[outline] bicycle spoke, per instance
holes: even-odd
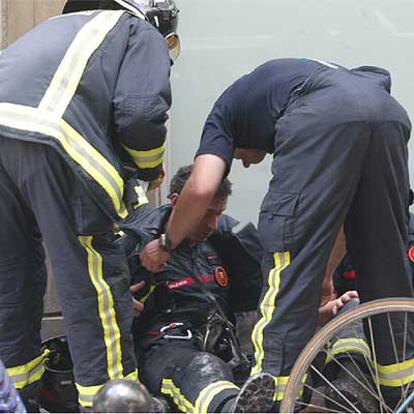
[[[326,383],[326,384],[330,385],[333,390],[337,392],[346,403],[350,405],[354,412],[360,413],[360,412],[350,400],[340,391],[316,368],[312,365],[309,367],[320,376]]]
[[[341,368],[344,371],[357,383],[372,396],[380,402],[381,402],[372,385],[367,379],[365,375],[361,369],[358,365],[354,360],[349,352],[346,352],[346,354],[361,375],[361,379],[363,377],[366,382],[365,384],[356,376],[348,369],[347,369],[345,365],[341,363],[339,359],[333,358],[333,359]]]
[[[393,412],[384,399],[383,388],[380,384],[381,373],[378,362],[382,361],[377,353],[378,341],[385,335],[391,335],[388,353],[391,353],[391,361],[405,361],[411,350],[407,341],[410,337],[411,321],[410,317],[414,312],[414,300],[409,298],[389,298],[366,303],[334,319],[321,329],[303,350],[291,372],[281,407],[284,412],[293,412],[295,408],[295,398],[302,388],[313,395],[310,403],[297,402],[299,409],[307,406],[309,412],[323,412],[328,413],[358,411],[356,406],[364,402],[364,392],[367,400],[363,410],[373,410],[377,404],[377,410],[383,413]],[[365,338],[372,354],[361,348],[362,353],[354,352],[352,339],[348,339],[350,347],[344,348],[342,353],[333,356],[329,353],[329,360],[342,374],[331,381],[326,376],[323,366],[323,356],[327,356],[326,346],[331,346],[338,339],[356,338],[362,339],[359,327],[362,322],[364,324]],[[408,406],[414,381],[401,387],[402,394],[399,406],[401,411],[412,411]],[[313,376],[315,381],[311,386],[302,382],[306,372]],[[401,312],[397,318],[398,326],[394,324],[394,312]],[[354,385],[348,389],[346,381]],[[377,326],[377,315],[381,318]],[[400,390],[396,389],[398,398]],[[318,357],[320,352],[324,353]],[[362,392],[360,396],[358,390]]]
[[[397,346],[395,343],[394,330],[392,329],[391,318],[389,312],[387,312],[388,328],[389,326],[390,331],[392,346],[393,351],[394,351],[395,362],[397,365],[399,361],[400,362],[398,358]],[[401,396],[400,400],[401,402],[404,398],[404,387],[400,387],[401,391]],[[398,407],[399,403],[397,406]]]
[[[317,388],[314,388],[307,384],[304,384],[304,386],[312,391],[312,393],[318,394],[326,400],[328,400],[337,406],[345,410],[349,410],[349,407],[347,407],[336,401],[321,391]],[[341,412],[343,411],[338,411],[332,410],[324,406],[325,407],[320,407],[318,408],[323,408],[324,410],[328,410],[332,412]],[[304,405],[307,403],[301,403]],[[353,411],[348,411],[351,412]]]
[[[308,403],[309,404],[305,403],[299,401],[295,404],[308,408],[313,408],[318,409],[318,413],[330,412],[333,413],[341,413],[341,411],[332,410],[323,406],[319,406],[314,404]]]
[[[381,413],[384,413],[383,408],[387,408],[380,388],[379,376],[378,371],[378,365],[374,338],[371,317],[368,317],[368,323],[370,335],[370,340],[374,365],[375,372],[376,376],[374,381],[377,388],[378,396],[380,396],[381,397],[380,406]]]

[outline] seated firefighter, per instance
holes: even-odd
[[[241,351],[235,335],[234,323],[236,313],[257,310],[263,280],[260,265],[263,251],[255,228],[251,223],[235,234],[232,230],[238,222],[223,213],[228,197],[231,193],[231,185],[228,179],[223,181],[202,222],[193,232],[190,237],[175,250],[164,271],[153,275],[141,267],[139,259],[140,249],[150,240],[160,237],[178,200],[180,192],[191,173],[192,166],[181,167],[173,178],[170,187],[171,204],[155,209],[145,206],[120,226],[126,234],[119,241],[127,254],[133,280],[133,290],[145,283],[145,287],[136,298],[145,304],[142,314],[136,321],[134,330],[139,364],[140,379],[153,394],[167,396],[182,412],[267,412],[270,408],[271,402],[282,390],[274,388],[274,381],[267,383],[268,375],[252,377],[240,391],[238,387],[248,375],[250,365]],[[325,323],[355,296],[357,292],[348,292],[320,308],[320,322]],[[142,304],[135,302],[138,310],[142,312]],[[334,349],[337,358],[341,349]]]
[[[191,173],[192,166],[181,167],[171,181],[170,196],[171,204],[156,209],[144,208],[121,225],[121,229],[127,234],[118,241],[127,253],[134,285],[145,280],[145,288],[138,300],[145,303],[145,307],[134,328],[138,358],[140,379],[153,394],[166,396],[181,412],[267,412],[271,407],[275,389],[274,378],[264,372],[252,377],[240,388],[241,379],[248,376],[250,364],[241,351],[234,330],[235,312],[256,310],[262,283],[260,269],[261,251],[254,226],[250,224],[236,235],[231,231],[237,222],[229,217],[222,215],[231,191],[231,182],[226,178],[221,184],[202,222],[176,249],[162,272],[153,274],[141,267],[139,260],[140,249],[150,240],[160,237],[177,202],[180,192]]]

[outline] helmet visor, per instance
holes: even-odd
[[[172,33],[168,34],[165,38],[170,58],[174,63],[180,54],[180,41],[179,37],[176,33],[172,32]]]

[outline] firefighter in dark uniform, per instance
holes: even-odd
[[[157,2],[125,0],[116,1],[70,1],[63,12],[81,11],[52,18],[34,28],[2,52],[0,59],[0,221],[0,355],[16,387],[24,398],[34,393],[44,370],[41,348],[40,327],[46,278],[42,240],[47,250],[63,311],[81,406],[90,408],[94,394],[109,380],[120,378],[137,379],[137,372],[130,329],[133,317],[127,263],[113,239],[113,223],[127,215],[126,179],[154,181],[162,170],[167,113],[171,103],[169,76],[171,63],[166,42],[174,55],[179,43],[175,33],[178,12],[172,0]],[[135,185],[137,200],[142,200],[142,189]]]
[[[264,284],[259,310],[261,316],[252,334],[255,351],[255,363],[252,374],[264,371],[273,374],[280,389],[287,383],[290,371],[298,355],[315,331],[322,280],[329,256],[340,228],[344,224],[348,251],[359,277],[359,294],[362,302],[390,296],[409,297],[413,295],[408,276],[409,266],[406,253],[408,216],[408,182],[407,147],[411,126],[406,112],[397,101],[390,96],[390,74],[383,69],[366,66],[350,70],[330,63],[304,59],[276,59],[263,64],[231,85],[214,104],[205,124],[193,171],[165,233],[169,252],[173,251],[201,218],[218,184],[229,172],[233,158],[240,159],[246,167],[261,161],[267,153],[273,154],[272,179],[260,209],[259,230],[266,253],[263,263]],[[406,350],[398,348],[398,362],[394,357],[392,339],[381,326],[383,320],[375,318],[375,344],[379,355],[378,364],[379,380],[388,403],[392,405],[400,394],[400,385],[410,384],[413,378],[407,367],[414,367],[414,340],[409,336]],[[156,272],[169,257],[161,241],[151,241],[141,253],[142,265]],[[276,392],[275,400],[283,399],[283,392]],[[414,321],[410,320],[410,329],[414,329]],[[388,381],[390,374],[395,381]]]
[[[250,364],[241,352],[233,330],[235,311],[255,310],[260,296],[261,286],[260,257],[261,249],[254,226],[249,224],[237,236],[230,231],[236,221],[226,216],[221,216],[231,192],[231,184],[227,179],[222,182],[202,221],[179,247],[160,273],[154,275],[141,267],[139,260],[139,252],[146,242],[157,237],[163,229],[177,203],[181,189],[191,173],[191,165],[180,168],[171,183],[171,204],[130,216],[120,227],[126,234],[119,241],[128,256],[133,280],[137,283],[144,280],[146,285],[139,298],[145,307],[137,321],[134,332],[137,339],[137,352],[139,356],[139,377],[153,394],[166,396],[181,412],[267,412],[271,407],[275,387],[273,377],[263,373],[251,378],[240,389],[238,385],[248,377]],[[245,239],[250,241],[250,245],[243,244],[237,259],[233,249]],[[217,251],[228,260],[230,271]],[[220,222],[220,231],[212,235]],[[245,263],[243,270],[239,263]]]

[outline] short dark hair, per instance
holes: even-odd
[[[184,186],[191,174],[193,169],[193,165],[185,165],[187,166],[180,167],[172,178],[170,182],[170,192],[169,197],[174,193],[180,194]],[[222,180],[216,192],[215,197],[224,198],[230,196],[232,192],[232,184],[227,177]]]

